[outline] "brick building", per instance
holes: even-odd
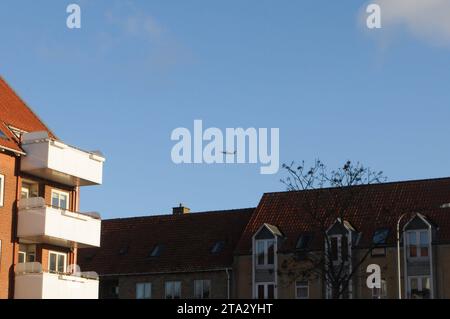
[[[206,298],[225,299],[230,297],[235,283],[235,276],[233,268],[233,254],[237,243],[254,209],[244,209],[214,212],[190,213],[186,207],[175,207],[172,215],[152,216],[106,220],[102,222],[101,249],[87,249],[80,253],[80,263],[83,269],[96,271],[100,277],[100,298],[154,298],[158,299],[171,298]]]
[[[306,212],[304,202],[316,198],[319,191],[266,193],[262,198],[240,239],[235,252],[235,269],[237,285],[234,294],[235,298],[257,298],[270,297],[286,299],[297,298],[330,298],[330,288],[322,276],[311,276],[302,272],[305,261],[301,257],[309,253],[323,254],[326,247],[322,233],[317,231],[316,225],[319,220],[327,229],[336,260],[343,254],[350,255],[349,263],[363,261],[349,284],[347,298],[398,298],[398,257],[396,228],[398,221],[401,236],[400,261],[400,273],[403,298],[450,298],[450,277],[445,271],[449,269],[450,247],[450,178],[378,184],[357,187],[356,195],[347,206],[339,222],[326,209],[331,206],[326,197],[322,197],[318,210],[323,216],[314,216]],[[366,285],[366,267],[370,264],[378,264],[381,268],[381,289],[369,289]],[[349,192],[354,191],[354,188],[335,189],[335,199],[344,201]]]
[[[101,222],[97,213],[86,214],[77,212],[79,205],[79,187],[84,186],[101,184],[104,158],[100,153],[83,151],[59,141],[55,135],[33,112],[0,76],[0,298],[98,298],[98,281],[93,274],[81,273],[77,267],[77,252],[81,247],[99,247]]]
[[[324,255],[325,247],[324,236],[317,230],[316,221],[305,210],[305,201],[316,197],[319,191],[281,192],[264,194],[258,206],[253,210],[196,214],[180,214],[111,220],[102,222],[102,248],[84,250],[79,260],[85,269],[99,271],[102,298],[167,298],[175,296],[181,298],[280,298],[285,299],[330,298],[330,288],[323,276],[312,276],[304,273],[305,254]],[[400,257],[400,281],[403,298],[450,298],[450,276],[446,272],[450,264],[450,178],[388,183],[334,190],[337,200],[344,200],[350,192],[358,191],[339,220],[327,213],[331,205],[324,196],[318,204],[321,219],[331,239],[331,248],[336,259],[345,254],[350,255],[348,263],[355,263],[357,271],[348,284],[346,298],[398,298],[398,257]],[[378,264],[381,269],[381,289],[368,289],[366,284],[368,264]],[[214,246],[224,243],[222,254],[213,255]],[[398,252],[396,230],[398,221],[401,236],[400,247]],[[203,289],[209,293],[202,296]]]

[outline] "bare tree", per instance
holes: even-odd
[[[300,248],[293,256],[291,265],[283,265],[285,269],[289,269],[287,276],[293,280],[300,278],[321,277],[325,283],[330,297],[335,298],[345,298],[349,296],[349,290],[359,268],[370,254],[376,244],[372,243],[364,252],[353,253],[358,240],[358,231],[352,227],[351,222],[346,219],[349,213],[359,205],[367,185],[387,181],[382,171],[374,171],[358,162],[354,164],[349,160],[340,168],[330,171],[320,160],[316,160],[312,166],[306,167],[304,162],[296,166],[294,162],[289,165],[284,164],[283,169],[287,170],[288,176],[280,181],[286,186],[288,191],[298,191],[299,201],[302,206],[302,218],[306,218],[310,224],[312,236],[320,236],[321,249],[317,250],[304,249]],[[343,234],[338,241],[334,229],[341,229]],[[369,214],[367,222],[374,222]],[[308,241],[308,236],[303,239]],[[292,266],[296,265],[295,270]]]

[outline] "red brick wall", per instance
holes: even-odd
[[[13,237],[13,212],[15,211],[15,207],[17,184],[17,177],[15,174],[15,170],[16,160],[15,156],[8,155],[0,152],[0,174],[5,175],[4,196],[4,203],[3,207],[0,207],[0,239],[2,243],[0,259],[0,298],[3,299],[8,298],[11,286],[10,277],[13,273],[13,254],[16,254],[17,259],[17,251],[14,252]]]
[[[0,174],[5,176],[4,195],[4,204],[0,209],[0,238],[1,242],[0,263],[0,299],[4,299],[9,297],[13,297],[14,273],[14,262],[17,262],[19,245],[14,239],[15,234],[16,202],[18,183],[20,188],[21,187],[16,170],[20,159],[11,154],[0,152]],[[44,197],[47,204],[51,204],[51,189],[55,189],[69,192],[70,196],[69,201],[71,210],[74,210],[74,199],[76,195],[73,188],[66,187],[28,176],[26,176],[27,179],[37,181],[41,184],[40,191],[40,196]],[[46,245],[37,245],[37,261],[42,262],[44,270],[48,268],[48,251],[51,250],[55,251],[68,252],[68,264],[72,263],[74,255],[70,250],[66,248]]]

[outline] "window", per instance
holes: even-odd
[[[26,257],[26,253],[24,252],[19,252],[18,259],[18,263],[25,263]]]
[[[129,246],[127,245],[123,246],[119,249],[119,255],[122,256],[128,254],[129,248]]]
[[[4,191],[5,177],[4,175],[0,175],[0,207],[3,207],[4,205]]]
[[[3,131],[0,131],[0,139],[9,140],[9,139]]]
[[[164,248],[164,246],[162,245],[156,245],[152,250],[150,253],[150,257],[159,257],[161,254]]]
[[[349,255],[348,248],[348,237],[344,235],[344,236],[341,237],[341,255],[343,260],[346,261],[347,261]]]
[[[274,265],[275,251],[275,240],[257,240],[256,243],[256,256],[257,266],[267,266]]]
[[[257,299],[274,299],[275,285],[272,283],[258,283],[256,286],[257,296],[256,294]]]
[[[296,248],[296,249],[303,250],[308,249],[312,240],[313,236],[312,234],[304,234],[300,235],[297,241]]]
[[[151,283],[137,283],[136,286],[136,299],[151,299],[151,295],[152,285]]]
[[[49,252],[49,272],[56,273],[65,273],[66,269],[66,259],[67,255],[65,253],[53,252]]]
[[[334,263],[338,262],[342,260],[345,262],[348,261],[349,255],[350,257],[348,236],[346,235],[335,235],[330,238],[329,237],[330,249],[329,256]]]
[[[225,244],[225,242],[223,241],[219,241],[215,243],[211,249],[211,254],[217,254],[223,251]]]
[[[197,299],[207,299],[211,298],[211,281],[209,280],[195,280],[194,283],[194,298]]]
[[[19,249],[19,263],[35,262],[36,256],[36,246],[34,245],[28,245],[20,244]]]
[[[63,209],[68,210],[69,208],[69,193],[53,190],[52,191],[52,198],[51,205],[54,207]]]
[[[165,283],[165,298],[168,299],[180,299],[181,297],[181,282],[177,281],[171,281]]]
[[[297,281],[296,284],[296,298],[299,299],[308,299],[309,297],[309,285],[308,281]]]
[[[34,197],[38,197],[38,184],[36,183],[30,183],[24,182],[22,183],[21,194],[21,199],[24,199]]]
[[[385,280],[381,280],[381,288],[373,288],[372,291],[372,299],[385,299],[387,296],[387,287],[386,282]]]
[[[386,244],[388,236],[390,231],[389,228],[380,228],[376,230],[375,231],[373,235],[372,241],[374,245],[382,245]]]
[[[429,243],[430,245],[429,232],[426,230],[421,230],[417,231],[407,231],[408,257],[411,258],[425,258],[429,256]]]
[[[337,237],[333,237],[330,239],[331,243],[331,257],[332,261],[337,261],[338,259],[338,239]]]
[[[420,276],[416,277],[409,277],[409,290],[410,298],[413,299],[430,299],[431,297],[431,286],[430,277],[426,276]]]

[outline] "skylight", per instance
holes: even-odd
[[[373,240],[373,244],[377,245],[386,244],[387,238],[389,234],[390,231],[389,228],[380,228],[374,231],[372,242]]]
[[[310,244],[312,240],[313,236],[311,233],[307,233],[309,234],[304,234],[300,235],[297,241],[296,248],[301,250],[309,248]]]
[[[119,253],[119,255],[126,255],[128,253],[129,247],[127,246],[122,246],[124,247],[120,248]]]
[[[164,246],[162,245],[156,245],[151,251],[149,255],[151,257],[159,257],[164,249]]]
[[[8,138],[4,132],[0,130],[0,139],[8,140]]]
[[[215,243],[211,249],[211,253],[213,254],[217,254],[223,251],[225,244],[225,242],[223,241],[219,241]]]

